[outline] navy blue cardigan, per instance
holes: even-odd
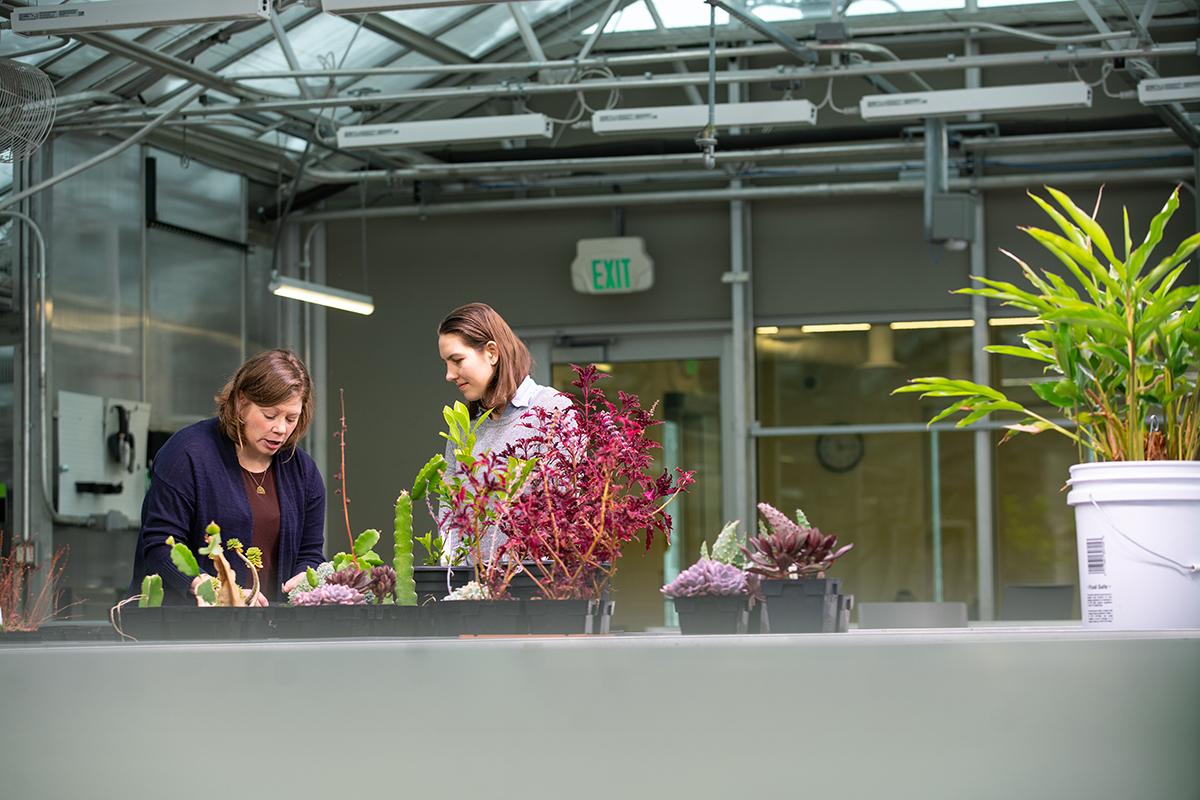
[[[172,562],[165,541],[170,536],[189,545],[203,570],[215,575],[210,559],[197,553],[204,543],[204,528],[214,520],[221,528],[223,538],[237,537],[248,547],[252,546],[252,517],[234,444],[221,431],[216,417],[189,426],[173,434],[154,458],[150,485],[144,500],[130,595],[140,592],[143,576],[158,573],[164,582],[165,602],[187,602],[192,579],[179,572]],[[325,482],[311,456],[297,448],[293,455],[288,448],[274,459],[272,472],[280,507],[279,549],[276,574],[281,582],[323,561],[325,510]],[[236,557],[229,559],[243,588],[250,587],[248,568]]]

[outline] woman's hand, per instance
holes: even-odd
[[[307,570],[306,570],[297,574],[285,582],[282,586],[282,590],[285,595],[298,586],[303,582],[307,580]]]
[[[265,607],[269,605],[267,598],[260,592],[256,592],[253,596],[246,599],[247,606],[256,607]]]
[[[193,579],[190,588],[191,593],[195,596],[197,606],[209,606],[213,605],[203,599],[198,593],[198,586],[207,581],[212,580],[211,576],[203,573]]]

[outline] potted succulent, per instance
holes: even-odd
[[[550,630],[562,624],[579,633],[579,622],[594,618],[589,609],[601,606],[601,624],[593,630],[604,630],[603,616],[612,610],[606,597],[624,548],[636,542],[647,550],[657,534],[669,540],[671,521],[667,508],[695,480],[693,471],[653,472],[653,450],[659,446],[647,433],[658,423],[653,417],[654,408],[643,408],[638,397],[622,391],[614,404],[597,384],[605,375],[592,366],[573,366],[579,393],[565,412],[536,408],[528,413],[531,434],[502,455],[535,464],[528,478],[528,489],[513,498],[501,528],[507,537],[498,550],[508,564],[523,564],[526,577],[535,585],[539,598],[525,602],[528,618],[561,612],[569,622],[544,624]]]
[[[262,553],[257,547],[245,548],[238,538],[223,539],[220,526],[211,521],[205,530],[205,545],[198,550],[216,574],[198,584],[196,590],[198,605],[210,607],[199,611],[189,606],[164,606],[161,576],[154,574],[145,576],[139,594],[118,603],[110,612],[110,619],[119,636],[130,639],[221,639],[265,636],[267,621],[258,611],[249,607],[247,602],[260,591],[258,570],[262,567]],[[194,579],[202,574],[197,557],[186,544],[169,537],[167,541],[172,562],[183,575]],[[243,587],[238,584],[236,574],[228,560],[235,556],[245,564],[251,577],[251,586]],[[136,608],[124,608],[134,602],[139,603]]]
[[[773,633],[832,632],[846,629],[850,598],[841,594],[841,579],[827,578],[825,573],[835,561],[853,548],[851,543],[839,548],[837,538],[811,526],[802,511],[797,510],[795,521],[768,503],[758,503],[758,509],[763,519],[759,536],[750,538],[741,549],[746,559],[746,571],[759,577],[765,603],[766,629]]]
[[[755,607],[758,594],[757,576],[744,571],[741,565],[743,558],[738,545],[736,531],[737,521],[727,525],[718,536],[710,555],[706,542],[702,544],[700,560],[682,572],[660,590],[674,601],[682,635],[747,633],[750,608]]]
[[[916,378],[897,390],[951,401],[930,423],[962,413],[958,426],[967,426],[997,412],[1018,414],[1007,435],[1053,431],[1077,444],[1080,463],[1070,468],[1068,503],[1075,508],[1081,597],[1085,625],[1104,628],[1200,627],[1200,462],[1200,389],[1197,378],[1200,356],[1200,286],[1177,285],[1190,257],[1200,246],[1200,232],[1190,235],[1160,261],[1150,259],[1179,203],[1178,187],[1151,221],[1147,235],[1135,247],[1127,210],[1124,215],[1123,256],[1118,256],[1112,239],[1095,219],[1100,201],[1090,215],[1063,192],[1047,187],[1052,202],[1030,193],[1057,229],[1021,228],[1066,268],[1070,275],[1034,269],[1011,253],[1029,285],[1028,289],[997,280],[974,278],[978,286],[958,292],[986,297],[1036,316],[1036,326],[1022,337],[1023,346],[988,346],[987,351],[1041,363],[1046,379],[1030,387],[1054,411],[1040,414],[987,385],[941,377]]]

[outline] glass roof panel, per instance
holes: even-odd
[[[470,7],[448,7],[425,8],[401,11],[387,11],[381,13],[386,17],[396,22],[423,33],[432,35],[451,26],[459,20],[468,15],[474,10]]]
[[[301,24],[289,32],[289,40],[302,69],[318,69],[344,63],[347,67],[372,66],[381,62],[390,53],[399,52],[401,48],[390,40],[344,19],[330,15],[320,15]],[[288,65],[282,49],[277,41],[273,39],[221,72],[225,75],[238,75],[261,71],[288,70]],[[247,86],[261,90],[287,94],[298,94],[299,90],[293,79],[265,79],[247,82]]]
[[[1043,4],[1059,2],[1073,2],[1073,0],[979,0],[978,5],[979,8],[984,8],[1005,6],[1024,5]]]
[[[506,6],[493,6],[439,37],[442,42],[476,58],[493,49],[500,44],[518,35],[516,22]]]
[[[654,5],[665,28],[708,26],[710,18],[710,8],[703,3],[677,0],[655,0]],[[605,33],[651,30],[656,28],[652,15],[643,0],[638,0],[615,13],[605,28]],[[728,13],[718,9],[715,22],[719,25],[726,25],[729,21]],[[597,25],[593,23],[583,30],[582,34],[589,35],[595,31]]]
[[[955,9],[965,8],[965,0],[851,0],[851,4],[846,12],[846,16],[860,16],[901,12]]]

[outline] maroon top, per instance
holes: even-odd
[[[249,542],[244,543],[246,547],[258,547],[262,551],[263,569],[259,570],[260,591],[269,601],[275,601],[280,595],[279,579],[276,573],[278,560],[280,529],[280,510],[274,474],[271,468],[262,473],[252,473],[242,467],[243,482],[252,517],[252,530]]]

